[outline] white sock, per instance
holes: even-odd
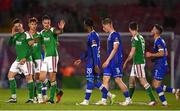
[[[11,96],[12,98],[16,98],[16,94],[12,94]]]
[[[89,103],[89,100],[84,99],[85,102],[88,103]]]
[[[108,97],[112,98],[112,94],[109,92],[107,93]]]
[[[132,99],[129,97],[128,97],[124,100],[129,101]]]
[[[106,104],[106,99],[104,98],[102,98],[102,102],[105,102]]]
[[[168,104],[167,101],[165,101],[161,104],[166,105]]]

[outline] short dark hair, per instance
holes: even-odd
[[[42,22],[44,20],[50,20],[50,17],[48,15],[44,15],[42,18]]]
[[[129,28],[132,30],[138,30],[138,24],[135,22],[130,22],[129,24]]]
[[[84,20],[84,24],[87,26],[92,27],[94,26],[94,23],[92,19],[88,18]]]
[[[107,24],[112,24],[112,20],[110,18],[106,18],[102,20],[102,24],[106,25]]]
[[[17,23],[21,23],[23,22],[19,19],[18,18],[14,19],[12,23],[13,25]]]
[[[160,34],[163,32],[163,26],[158,24],[155,24],[154,27],[158,30]]]
[[[32,22],[36,22],[37,23],[38,22],[37,18],[33,17],[31,18],[29,18],[28,22],[31,23]]]

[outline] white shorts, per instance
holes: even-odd
[[[146,77],[145,72],[145,64],[133,64],[132,67],[131,71],[130,76],[134,76],[138,78],[145,78]]]
[[[42,63],[41,70],[40,68],[41,71],[52,72],[57,72],[57,66],[59,58],[59,56],[48,56],[50,57],[45,57],[43,62]]]
[[[21,73],[19,74],[23,73],[25,76],[33,73],[32,70],[33,72],[32,67],[32,61],[25,62],[25,64],[24,65],[20,65],[20,63],[16,61],[11,65],[10,70],[10,71],[16,73]]]
[[[35,63],[33,63],[33,67],[34,73],[40,73],[40,71],[42,64],[42,60],[40,59],[36,60],[35,59]]]

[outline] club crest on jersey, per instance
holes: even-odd
[[[92,72],[92,68],[87,68],[87,74],[91,74]]]

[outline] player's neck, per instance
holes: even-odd
[[[30,35],[31,34],[35,34],[36,32],[36,30],[29,30]]]
[[[96,30],[92,29],[90,29],[89,28],[88,33],[94,32]]]
[[[24,29],[23,29],[19,31],[19,33],[23,33],[24,31]]]
[[[161,37],[159,36],[161,35],[156,34],[155,33],[154,38],[155,40]]]
[[[112,30],[111,28],[109,32],[111,33],[115,32],[114,28],[112,28]]]
[[[137,32],[135,32],[131,35],[134,37],[139,33]]]
[[[45,31],[48,31],[51,27],[50,25],[48,28],[44,28]]]

